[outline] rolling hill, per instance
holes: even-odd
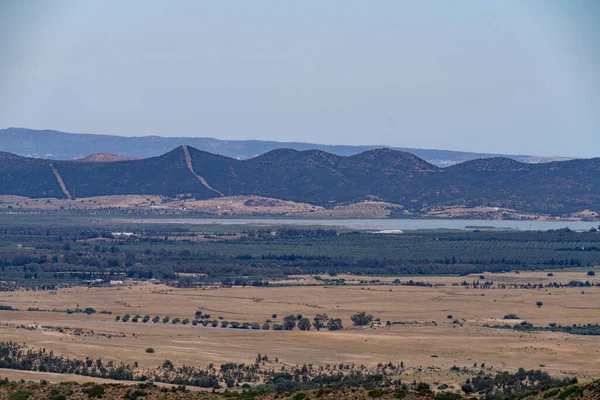
[[[325,206],[369,200],[378,200],[401,205],[415,213],[438,206],[484,206],[510,208],[531,213],[564,214],[587,210],[600,211],[600,158],[538,164],[526,164],[504,158],[477,159],[445,168],[437,167],[409,153],[388,149],[377,149],[350,156],[340,156],[318,150],[299,151],[288,149],[277,149],[247,160],[240,160],[199,150],[189,146],[182,146],[160,156],[143,159],[106,162],[63,161],[29,158],[7,153],[0,153],[0,195],[16,195],[34,198],[52,197],[69,198],[115,195],[154,195],[200,199],[208,199],[231,195],[255,195]]]
[[[161,155],[178,146],[187,145],[209,152],[237,159],[248,159],[275,149],[286,148],[302,151],[315,149],[342,156],[349,156],[382,147],[377,146],[326,145],[306,143],[286,143],[271,141],[249,140],[222,140],[204,137],[161,137],[157,136],[129,137],[110,135],[69,133],[52,130],[36,130],[21,128],[0,129],[0,150],[30,157],[66,160],[82,158],[93,153],[107,153],[132,158],[147,158]],[[534,163],[565,160],[559,157],[540,157],[524,155],[505,155],[439,150],[400,148],[393,149],[411,153],[435,165],[443,167],[475,159],[502,156],[526,163]]]

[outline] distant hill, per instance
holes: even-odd
[[[110,162],[123,161],[132,160],[137,158],[104,153],[96,153],[82,158],[78,158],[73,161],[86,162]]]
[[[199,150],[189,146],[182,146],[160,156],[143,159],[109,162],[83,162],[27,158],[8,153],[0,153],[0,194],[25,196],[34,198],[49,197],[68,198],[113,195],[154,195],[206,199],[230,195],[254,195],[328,206],[365,200],[377,200],[401,205],[415,213],[441,206],[483,206],[509,208],[533,213],[564,214],[587,210],[600,211],[600,158],[538,164],[526,164],[505,158],[477,159],[442,169],[409,153],[388,149],[377,149],[350,156],[340,156],[318,150],[299,151],[288,149],[278,149],[247,160],[239,160]]]
[[[35,130],[20,128],[0,129],[0,150],[30,157],[66,160],[79,159],[94,153],[105,153],[134,158],[146,158],[161,155],[181,145],[188,145],[201,150],[241,160],[248,159],[275,149],[286,148],[303,151],[315,149],[342,156],[349,156],[382,147],[383,146],[362,146],[328,145],[305,143],[286,143],[271,141],[249,140],[222,140],[210,138],[186,137],[161,137],[155,136],[135,137],[89,134],[76,134],[50,130]],[[411,153],[432,164],[442,167],[479,158],[505,157],[526,163],[535,163],[566,160],[566,158],[554,157],[554,158],[523,155],[506,155],[437,150],[402,148],[392,148],[397,150]]]

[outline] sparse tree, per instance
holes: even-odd
[[[325,314],[317,314],[314,319],[313,325],[316,330],[319,331],[323,328],[326,327],[327,322],[330,318]]]
[[[331,331],[339,330],[343,329],[342,322],[340,318],[332,318],[328,320],[327,325],[327,329]]]
[[[303,331],[309,331],[311,327],[311,324],[309,319],[304,317],[298,321],[298,328]]]
[[[352,316],[351,319],[352,320],[354,325],[358,326],[362,326],[369,325],[373,320],[373,316],[364,312],[360,312]]]
[[[285,317],[284,317],[283,321],[283,325],[286,331],[287,330],[292,330],[295,328],[296,324],[296,316],[292,314]]]

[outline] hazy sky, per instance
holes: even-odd
[[[0,0],[0,129],[11,126],[118,135],[207,136],[226,139],[252,139],[317,142],[331,144],[371,144],[493,152],[591,157],[600,155],[600,0],[587,0],[323,1],[206,1]]]

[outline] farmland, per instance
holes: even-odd
[[[0,365],[11,378],[66,380],[59,372],[122,380],[148,379],[204,386],[261,385],[273,381],[275,370],[292,376],[305,375],[303,387],[310,388],[341,374],[359,386],[375,385],[373,379],[388,379],[458,387],[470,376],[539,369],[559,379],[576,377],[585,381],[600,377],[600,305],[600,233],[563,230],[544,232],[481,231],[417,231],[391,236],[357,231],[275,227],[134,224],[103,219],[53,219],[46,217],[8,218],[0,229],[0,261],[3,277],[0,299],[0,336],[3,340]],[[43,364],[31,357],[53,351]],[[226,372],[211,369],[232,363],[238,366]],[[325,318],[318,331],[315,318]]]

